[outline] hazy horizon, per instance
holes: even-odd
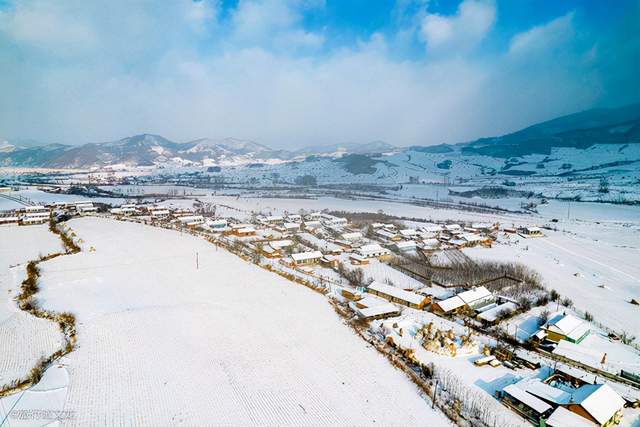
[[[508,133],[542,121],[596,107],[614,107],[640,101],[638,52],[640,48],[640,1],[630,0],[606,4],[594,1],[543,2],[390,0],[381,2],[314,0],[171,1],[160,8],[153,2],[111,2],[107,5],[73,0],[57,2],[0,0],[0,92],[0,137],[75,144],[112,141],[142,133],[158,134],[178,143],[200,138],[222,139],[228,137],[254,141],[273,148],[293,150],[307,146],[382,141],[398,146],[456,143]]]

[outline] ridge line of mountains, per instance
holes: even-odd
[[[10,141],[0,142],[0,166],[63,168],[83,168],[114,165],[148,166],[166,163],[177,165],[229,166],[256,163],[276,163],[304,159],[310,157],[340,157],[346,155],[369,155],[389,152],[410,151],[439,154],[455,153],[463,155],[478,155],[505,159],[533,154],[549,155],[553,148],[565,148],[586,149],[597,144],[640,144],[640,103],[617,108],[593,109],[542,122],[503,136],[478,139],[467,143],[424,146],[398,147],[379,141],[361,144],[351,143],[309,147],[293,151],[274,149],[252,141],[231,138],[217,139],[204,138],[182,143],[173,142],[159,135],[144,134],[128,137],[117,141],[79,145],[51,144],[38,145],[31,141]]]

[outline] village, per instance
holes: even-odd
[[[357,333],[412,369],[431,387],[433,402],[453,419],[479,420],[488,426],[495,411],[510,411],[533,425],[559,426],[616,426],[626,418],[637,419],[640,402],[640,352],[630,339],[593,322],[593,315],[575,309],[570,296],[542,286],[535,272],[520,264],[474,261],[465,254],[466,250],[488,249],[496,245],[525,245],[528,239],[545,239],[545,229],[539,225],[517,226],[510,224],[453,221],[427,222],[399,220],[380,212],[373,214],[321,211],[253,212],[249,215],[234,215],[233,209],[195,201],[191,208],[151,203],[125,203],[115,207],[84,200],[26,206],[1,214],[0,224],[28,225],[63,222],[77,216],[95,216],[177,230],[201,237],[212,243],[212,251],[222,247],[248,261],[325,295]]]

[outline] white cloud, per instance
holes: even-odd
[[[573,23],[574,11],[567,14],[542,25],[536,26],[524,32],[515,35],[510,41],[509,50],[509,55],[528,55],[543,52],[547,52],[562,47],[571,40],[574,35]]]
[[[143,132],[155,132],[180,141],[200,137],[237,136],[285,148],[333,142],[383,140],[399,145],[455,142],[505,132],[541,119],[583,108],[597,99],[598,80],[587,67],[597,67],[602,59],[576,61],[585,53],[559,55],[553,63],[514,53],[554,43],[561,31],[533,29],[513,39],[509,52],[472,61],[463,54],[487,34],[496,18],[494,4],[465,0],[453,17],[418,14],[412,25],[432,22],[424,35],[429,50],[444,53],[449,47],[459,54],[407,59],[396,56],[397,35],[380,32],[347,46],[331,46],[324,32],[313,32],[303,26],[303,11],[324,6],[322,2],[297,0],[242,0],[227,19],[221,18],[216,1],[196,2],[189,0],[166,1],[161,8],[152,0],[108,2],[21,0],[19,5],[0,14],[0,135],[72,142],[105,141]],[[44,21],[50,38],[34,25]],[[422,27],[414,26],[414,37]],[[550,24],[539,28],[556,28]]]
[[[423,18],[421,25],[421,36],[426,44],[429,51],[443,51],[447,50],[459,53],[476,46],[486,35],[492,27],[496,18],[496,7],[492,1],[470,0],[464,0],[459,6],[455,15],[447,16],[427,13]]]

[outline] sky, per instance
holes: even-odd
[[[162,0],[121,0],[99,1],[73,0],[0,0],[0,137],[75,144],[115,140],[140,133],[155,133],[179,142],[205,137],[250,139],[277,148],[382,140],[398,146],[454,143],[507,133],[537,122],[594,107],[612,107],[640,101],[640,0],[547,0]]]

